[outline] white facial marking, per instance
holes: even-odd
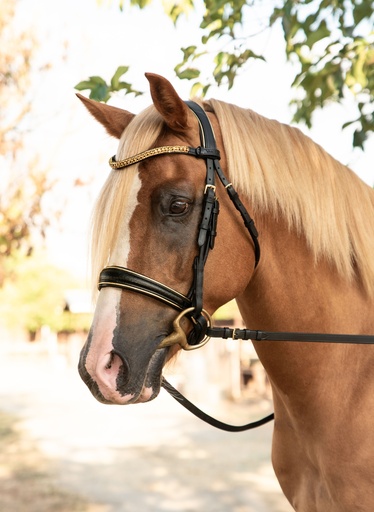
[[[86,359],[85,367],[95,381],[98,375],[102,372],[106,365],[113,349],[112,341],[113,337],[113,333],[117,325],[116,311],[118,310],[121,294],[120,289],[110,288],[104,288],[100,293],[98,299],[92,324],[92,333],[91,346]]]
[[[137,197],[141,186],[141,181],[138,174],[135,177],[130,191],[128,200],[121,223],[119,234],[118,241],[109,261],[109,265],[117,265],[125,267],[127,266],[128,257],[130,252],[130,228],[129,226],[131,218],[138,203]]]

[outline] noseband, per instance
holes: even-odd
[[[204,270],[209,252],[214,247],[219,209],[219,203],[216,193],[215,178],[216,174],[223,185],[231,200],[241,215],[245,225],[253,241],[255,254],[255,268],[260,260],[260,248],[258,240],[258,234],[253,220],[245,208],[233,186],[224,175],[219,162],[220,153],[216,146],[215,138],[211,124],[204,110],[193,101],[185,102],[199,120],[201,146],[194,148],[187,146],[164,146],[148,150],[120,161],[116,161],[114,156],[110,160],[110,166],[114,169],[119,170],[148,158],[164,154],[176,153],[189,155],[206,161],[206,174],[202,215],[197,240],[198,252],[193,265],[193,283],[187,296],[175,291],[161,283],[143,275],[123,267],[111,266],[104,268],[100,275],[98,289],[108,286],[127,289],[150,296],[172,307],[180,312],[173,324],[174,331],[161,342],[159,349],[178,343],[185,351],[201,347],[210,339],[211,321],[209,314],[203,309],[203,292]],[[187,336],[180,325],[183,316],[189,318],[192,322],[192,329]]]

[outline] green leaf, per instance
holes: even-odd
[[[197,78],[200,76],[200,72],[198,69],[194,68],[189,68],[177,73],[179,79],[185,79],[189,80]]]
[[[191,89],[190,94],[191,97],[202,97],[206,96],[207,92],[211,85],[205,85],[200,82],[195,82],[197,83],[194,83]]]
[[[330,31],[327,27],[326,22],[325,20],[322,20],[317,30],[314,30],[309,33],[305,42],[310,49],[313,45],[318,41],[330,36],[331,32]]]
[[[185,0],[184,1],[172,2],[167,1],[163,1],[163,7],[166,14],[172,21],[175,26],[179,18],[181,15],[187,16],[189,12],[193,9],[194,5],[194,0]]]
[[[103,78],[98,76],[92,76],[88,79],[79,83],[74,87],[78,90],[91,90],[89,97],[97,101],[106,102],[109,100],[113,93],[122,90],[127,94],[133,93],[136,97],[144,93],[135,89],[134,90],[130,83],[120,81],[120,78],[128,71],[129,67],[127,66],[119,66],[113,76],[109,84],[107,84]]]
[[[119,80],[124,74],[126,74],[129,69],[129,66],[119,66],[116,71],[111,80],[111,86],[113,90],[116,90],[118,88]]]
[[[373,11],[373,6],[372,2],[363,0],[361,3],[355,3],[353,10],[353,16],[355,25],[358,25],[363,19],[372,17]]]
[[[86,90],[91,88],[91,82],[90,82],[86,80],[79,82],[76,86],[75,84],[74,88],[81,91]]]
[[[352,77],[353,81],[353,84],[357,83],[362,87],[360,88],[365,88],[368,82],[369,75],[368,70],[365,66],[372,66],[374,61],[373,56],[374,55],[370,56],[370,50],[368,51],[363,44],[356,44],[355,47],[355,54],[352,60],[352,64],[350,72],[347,77]]]
[[[109,89],[105,82],[103,84],[99,84],[94,87],[91,88],[90,99],[93,99],[97,101],[107,102],[110,98]]]
[[[367,134],[362,130],[356,130],[353,135],[353,147],[358,147],[362,149],[364,149],[364,143],[367,138]]]
[[[185,48],[181,48],[181,49],[183,53],[183,58],[184,62],[185,62],[192,57],[195,53],[197,49],[197,46],[193,45],[192,45]]]
[[[312,25],[316,22],[319,12],[318,14],[318,11],[313,13],[308,16],[307,17],[303,23],[301,23],[302,28],[306,34],[308,32],[311,30],[311,25]]]
[[[89,90],[91,91],[89,96],[90,98],[98,101],[102,101],[107,102],[110,96],[109,92],[109,88],[105,81],[101,77],[95,76],[91,76],[93,77],[89,77],[89,80],[83,81],[76,85],[75,88],[82,91],[85,90]]]
[[[279,8],[275,7],[269,19],[269,26],[271,27],[278,19],[283,17],[284,15],[284,10],[281,8]]]
[[[144,9],[146,6],[151,4],[152,0],[131,0],[130,2],[132,6],[136,6],[140,8],[140,9]],[[123,0],[121,0],[120,3],[120,7],[123,8]]]
[[[350,126],[355,123],[358,123],[356,122],[360,119],[354,119],[356,120],[352,120],[347,122],[342,125],[342,129],[344,129]]]
[[[93,76],[89,77],[89,83],[91,83],[93,85],[106,85],[106,83],[104,79],[102,77],[98,76]]]

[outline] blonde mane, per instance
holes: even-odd
[[[259,212],[267,211],[276,216],[283,216],[291,229],[303,234],[317,261],[324,257],[333,263],[340,274],[350,280],[358,275],[369,294],[374,296],[374,190],[362,182],[351,170],[334,159],[319,146],[297,129],[263,117],[251,111],[216,100],[210,100],[205,103],[206,109],[214,112],[218,119],[222,133],[230,176],[234,186],[250,199],[253,215]],[[116,243],[120,222],[134,178],[137,174],[138,165],[133,165],[124,172],[112,171],[103,187],[93,212],[91,247],[93,282],[97,282],[99,272],[108,262]],[[162,130],[162,118],[152,105],[134,118],[122,135],[117,154],[117,159],[122,159],[148,149],[154,145]]]
[[[91,242],[91,256],[92,280],[95,294],[99,273],[108,263],[117,241],[120,224],[133,182],[138,170],[138,163],[122,171],[112,170],[103,186],[95,205],[92,215]],[[153,146],[161,131],[162,125],[162,118],[152,104],[133,119],[123,133],[117,150],[116,159],[120,160],[148,149]]]
[[[356,275],[360,278],[365,289],[370,295],[374,295],[374,190],[361,181],[350,169],[337,161],[319,146],[297,129],[263,117],[250,110],[215,100],[208,100],[205,106],[217,116],[222,133],[230,176],[234,186],[249,198],[253,213],[267,211],[277,216],[282,215],[286,220],[290,228],[304,235],[316,261],[324,257],[333,263],[340,274],[350,280]]]

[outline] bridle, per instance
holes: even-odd
[[[203,291],[204,269],[209,253],[214,247],[214,243],[217,232],[217,222],[219,211],[219,203],[216,194],[215,179],[217,175],[233,204],[240,214],[253,243],[256,269],[260,259],[260,248],[257,229],[253,220],[244,206],[232,184],[225,176],[219,163],[220,153],[217,148],[213,129],[205,112],[196,102],[186,101],[187,105],[197,117],[200,128],[201,146],[196,147],[182,146],[163,146],[151,149],[119,161],[112,157],[109,162],[112,169],[119,170],[152,157],[172,153],[189,155],[199,159],[204,159],[206,163],[206,175],[202,214],[197,238],[198,254],[195,258],[193,266],[193,282],[188,294],[184,295],[157,281],[127,268],[118,266],[108,266],[101,271],[98,286],[99,290],[105,287],[114,287],[131,290],[155,298],[180,312],[173,323],[173,332],[162,341],[158,348],[179,344],[185,351],[199,348],[206,344],[211,337],[239,340],[266,341],[291,341],[374,344],[374,336],[368,335],[274,332],[255,330],[212,326],[210,315],[203,308]],[[219,428],[231,431],[240,431],[259,426],[274,418],[273,413],[260,421],[237,427],[222,423],[203,413],[186,399],[163,378],[162,386],[187,408],[202,419]],[[180,324],[183,317],[188,317],[192,323],[192,329],[187,336]]]
[[[201,141],[201,146],[195,148],[187,146],[164,146],[148,150],[129,158],[119,161],[112,157],[109,162],[112,168],[118,170],[134,164],[146,159],[164,154],[177,153],[189,155],[206,161],[206,174],[202,213],[197,240],[198,254],[195,258],[193,266],[193,280],[189,293],[184,295],[159,282],[132,270],[118,266],[109,266],[103,269],[100,275],[98,284],[99,290],[104,287],[111,286],[127,289],[150,296],[176,309],[179,313],[173,324],[175,330],[160,343],[159,348],[170,346],[178,343],[186,350],[201,348],[211,337],[210,332],[212,328],[210,316],[203,308],[203,292],[204,268],[210,251],[214,248],[219,210],[219,203],[216,193],[215,177],[218,177],[236,208],[240,213],[253,242],[255,255],[255,268],[260,260],[260,246],[258,240],[258,234],[253,220],[246,210],[233,186],[224,175],[219,162],[220,153],[216,146],[215,136],[209,120],[204,110],[196,103],[190,101],[186,104],[194,113],[199,121]],[[186,316],[192,321],[192,329],[187,337],[180,325],[181,319]]]

